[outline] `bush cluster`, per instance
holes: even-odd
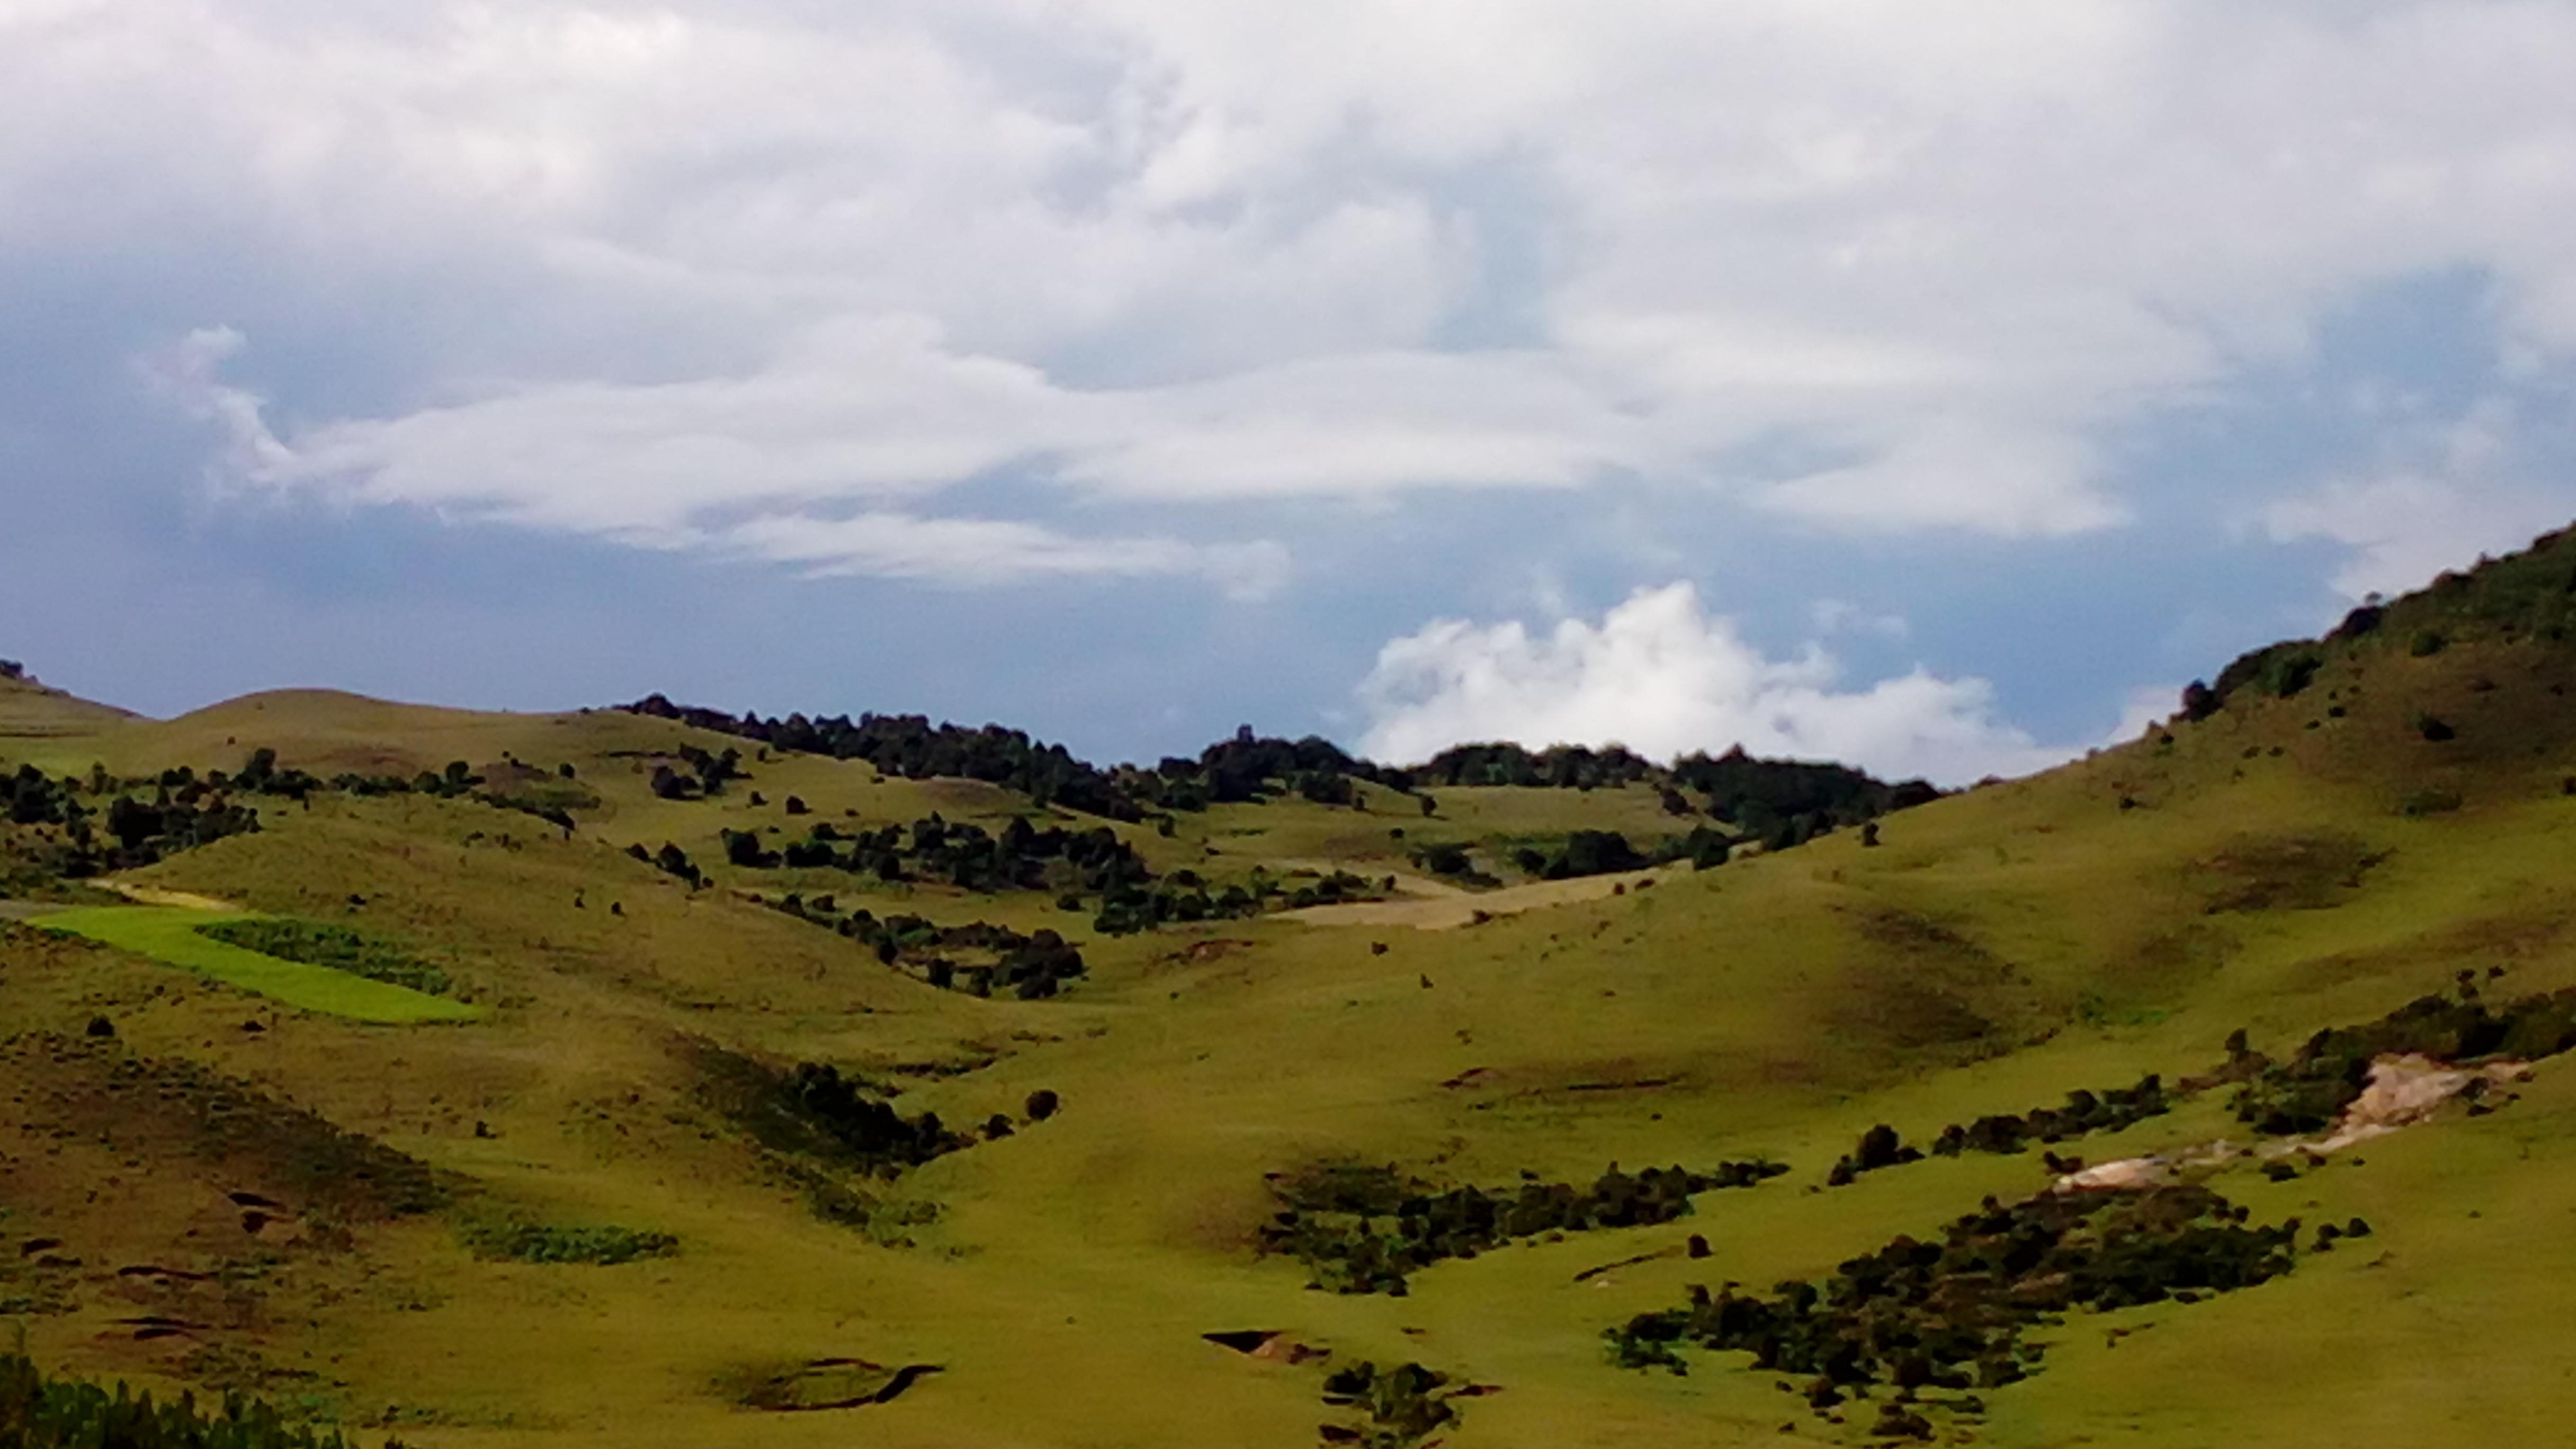
[[[147,865],[168,855],[260,828],[256,809],[233,802],[230,785],[218,774],[210,784],[179,770],[180,783],[118,781],[98,771],[85,781],[76,777],[52,778],[28,764],[0,780],[0,811],[13,826],[36,827],[39,832],[20,851],[41,874],[74,880]],[[154,789],[149,800],[127,792]]]
[[[257,918],[213,922],[196,928],[200,935],[271,957],[325,967],[435,995],[447,994],[452,984],[446,974],[400,944],[340,926],[286,918]]]
[[[1965,1151],[2008,1155],[2023,1152],[2032,1140],[2052,1145],[2070,1138],[2120,1130],[2171,1111],[2176,1097],[2166,1090],[2159,1075],[2150,1072],[2132,1086],[2095,1092],[2081,1089],[2068,1093],[2064,1107],[2040,1107],[2019,1115],[1999,1114],[1980,1117],[1965,1127],[1953,1123],[1942,1130],[1930,1149],[1935,1156],[1956,1156]]]
[[[1849,1260],[1824,1281],[1783,1281],[1768,1296],[1694,1289],[1686,1307],[1641,1314],[1604,1334],[1618,1364],[1685,1371],[1682,1348],[1748,1353],[1762,1370],[1806,1379],[1810,1403],[1823,1413],[1856,1387],[1891,1382],[1901,1390],[1991,1388],[2026,1378],[2043,1354],[2025,1335],[2078,1309],[2103,1311],[2244,1289],[2292,1270],[2299,1222],[2251,1228],[2245,1210],[2198,1186],[2181,1186],[2139,1194],[2046,1194],[2006,1208],[1993,1200],[1950,1224],[1934,1242],[1899,1236],[1875,1252]]]
[[[1097,768],[1074,757],[1062,747],[1034,740],[1024,732],[989,724],[976,730],[944,723],[935,727],[923,716],[844,715],[810,719],[800,713],[774,720],[747,713],[737,718],[714,710],[676,705],[657,693],[620,709],[764,743],[772,748],[864,761],[885,774],[917,779],[948,777],[975,779],[1017,790],[1040,806],[1055,805],[1116,819],[1141,820],[1144,809]]]
[[[1328,1373],[1323,1386],[1323,1401],[1336,1407],[1360,1409],[1366,1416],[1365,1426],[1355,1431],[1326,1431],[1326,1442],[1358,1445],[1360,1449],[1405,1449],[1460,1418],[1447,1396],[1452,1383],[1448,1376],[1412,1362],[1382,1370],[1374,1362],[1362,1361]]]
[[[830,1154],[873,1170],[894,1170],[919,1164],[969,1145],[972,1139],[946,1129],[935,1112],[907,1119],[894,1106],[872,1095],[864,1082],[843,1076],[834,1066],[801,1062],[782,1077],[764,1077],[759,1099],[745,1105],[768,1121],[753,1120],[756,1133],[763,1127],[785,1127],[790,1146],[823,1147]]]
[[[2327,1129],[2366,1088],[2371,1062],[2384,1055],[2419,1054],[2452,1064],[2493,1057],[2532,1061],[2576,1049],[2576,990],[2526,997],[2495,1009],[2476,999],[2474,987],[2464,985],[2458,998],[2425,995],[2372,1022],[2317,1031],[2286,1062],[2258,1062],[2233,1102],[2237,1117],[2265,1135],[2299,1135]]]
[[[648,1258],[669,1256],[678,1250],[678,1240],[668,1233],[615,1226],[557,1226],[534,1224],[512,1218],[471,1220],[459,1228],[459,1238],[479,1257],[534,1263],[614,1266]]]
[[[1390,1168],[1348,1162],[1325,1164],[1285,1178],[1273,1187],[1282,1207],[1259,1232],[1263,1250],[1297,1258],[1310,1269],[1312,1286],[1340,1293],[1406,1293],[1406,1275],[1444,1259],[1475,1257],[1508,1241],[1565,1232],[1661,1224],[1689,1214],[1693,1194],[1721,1188],[1749,1187],[1788,1170],[1781,1164],[1757,1160],[1723,1163],[1711,1172],[1649,1167],[1632,1176],[1613,1166],[1588,1187],[1528,1179],[1515,1189],[1460,1187],[1439,1192]]]
[[[986,997],[1004,990],[1024,1000],[1054,997],[1065,984],[1087,973],[1080,951],[1050,928],[1024,934],[1006,926],[983,922],[946,928],[917,915],[901,914],[880,919],[864,908],[841,912],[831,895],[808,900],[792,893],[769,904],[780,911],[826,927],[870,950],[881,963],[915,969],[930,985]],[[966,950],[990,957],[988,961],[963,964],[941,952]]]
[[[2157,1074],[2149,1073],[2131,1087],[2069,1092],[2064,1107],[2039,1107],[2022,1114],[1989,1114],[1964,1126],[1954,1123],[1944,1127],[1929,1150],[1932,1155],[1957,1156],[1966,1151],[2007,1155],[2023,1152],[2033,1139],[2050,1144],[2095,1133],[2116,1131],[2170,1111],[2180,1094],[2168,1091]],[[1852,1152],[1839,1159],[1828,1176],[1827,1186],[1846,1186],[1863,1173],[1922,1160],[1925,1151],[1905,1144],[1897,1130],[1882,1122],[1865,1132]]]
[[[1167,924],[1245,918],[1276,908],[1294,909],[1380,898],[1393,881],[1374,882],[1340,869],[1318,877],[1311,883],[1288,887],[1257,867],[1247,881],[1214,888],[1194,871],[1180,870],[1147,886],[1128,885],[1104,894],[1093,928],[1105,935],[1130,934]]]
[[[694,890],[704,885],[706,880],[703,870],[675,843],[667,842],[657,851],[648,851],[640,842],[628,846],[626,853],[636,860],[682,880]]]
[[[270,1404],[227,1393],[217,1406],[201,1406],[192,1394],[157,1402],[149,1392],[133,1395],[121,1381],[112,1392],[91,1383],[47,1377],[27,1356],[0,1356],[0,1444],[13,1449],[351,1449],[351,1443],[335,1429],[317,1433],[309,1426],[290,1423]],[[398,1441],[387,1440],[387,1449],[399,1449]]]
[[[1050,890],[1061,892],[1106,892],[1151,881],[1152,874],[1134,848],[1105,826],[1076,831],[1055,827],[1040,830],[1016,816],[997,835],[971,823],[951,823],[935,813],[908,824],[847,831],[828,822],[814,824],[805,838],[772,852],[751,832],[727,830],[722,835],[728,863],[746,869],[835,869],[892,883],[928,879],[975,891]]]

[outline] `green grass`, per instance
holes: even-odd
[[[205,1333],[311,1374],[428,1449],[543,1449],[605,1441],[758,1449],[830,1445],[1311,1449],[1328,1367],[1414,1363],[1503,1392],[1460,1399],[1452,1449],[1641,1449],[1865,1441],[1875,1406],[1828,1425],[1739,1354],[1695,1354],[1688,1377],[1615,1368],[1601,1330],[1732,1279],[1759,1292],[2045,1184],[2040,1152],[1931,1159],[1811,1192],[1873,1122],[1924,1145],[1940,1127],[2137,1079],[2207,1071],[2238,1027],[2270,1054],[2495,967],[2494,1000],[2576,985],[2574,654],[2443,613],[2334,649],[2294,696],[2252,688],[2214,717],[2056,771],[1889,817],[1875,850],[1850,835],[1449,931],[1264,918],[1103,940],[1045,899],[725,871],[719,829],[806,830],[780,804],[792,792],[833,821],[1004,820],[1025,802],[964,782],[876,781],[865,766],[782,758],[717,802],[653,800],[648,755],[688,735],[632,716],[470,717],[284,696],[115,735],[116,760],[208,763],[226,738],[277,742],[285,761],[570,761],[598,799],[573,835],[465,801],[326,798],[142,873],[143,880],[408,943],[511,1005],[476,1031],[388,1034],[317,1012],[244,1034],[238,997],[79,940],[0,931],[0,1019],[47,1037],[0,1061],[0,1159],[12,1163],[7,1245],[60,1237],[88,1267],[0,1252],[0,1298],[60,1292],[79,1309],[28,1318],[39,1355],[144,1378],[172,1364],[101,1329],[131,1311],[87,1280],[136,1265],[255,1275],[263,1312]],[[2562,1308],[2576,1271],[2576,1063],[2549,1062],[2492,1116],[2446,1115],[2281,1183],[2233,1166],[2211,1184],[2264,1222],[2370,1220],[2377,1232],[2222,1299],[2070,1318],[2034,1378],[1987,1394],[1986,1446],[2398,1445],[2559,1443],[2576,1348]],[[48,1046],[100,1015],[118,1036],[83,1051],[184,1059],[292,1101],[551,1224],[649,1223],[687,1251],[596,1274],[490,1258],[427,1217],[245,1247],[223,1194],[290,1196],[246,1160],[113,1136],[136,1103],[63,1107]],[[1677,1222],[1526,1239],[1411,1272],[1405,1297],[1308,1292],[1305,1265],[1257,1252],[1275,1173],[1330,1159],[1392,1166],[1437,1188],[1593,1181],[1607,1168],[1763,1157],[1794,1170],[1751,1189],[1702,1194]],[[1374,790],[1368,815],[1289,801],[1184,815],[1173,838],[1122,829],[1161,869],[1398,872],[1417,843],[1619,829],[1639,844],[1683,827],[1640,791],[1448,790],[1428,822]],[[829,1061],[960,1130],[1006,1115],[1012,1134],[851,1186],[903,1231],[860,1232],[817,1216],[783,1159],[710,1105],[701,1041],[766,1065]],[[983,1001],[925,988],[829,933],[737,896],[748,885],[1069,935],[1092,971],[1058,1002]],[[840,1412],[748,1413],[740,1385],[896,1363],[943,1367],[893,1401]],[[2125,1129],[2056,1145],[2096,1162],[2245,1135],[2218,1090]],[[203,913],[125,908],[49,920],[206,973]],[[1268,1330],[1333,1352],[1329,1363],[1246,1358],[1199,1335]],[[715,872],[696,893],[620,853],[671,839]],[[533,1258],[587,1253],[584,1231],[535,1227]],[[340,991],[379,983],[252,956]],[[2418,658],[2407,633],[2438,625],[2454,642]],[[1022,1105],[1042,1088],[1064,1109],[1031,1123]],[[2424,741],[2421,713],[2458,725],[2456,741]],[[2407,812],[2437,790],[2458,808]]]
[[[484,1015],[479,1008],[329,966],[283,959],[212,938],[204,927],[234,927],[263,919],[251,916],[153,906],[82,907],[44,915],[39,922],[43,929],[83,936],[271,998],[292,1007],[378,1024],[408,1024],[469,1021]]]
[[[451,982],[444,971],[422,960],[402,944],[344,927],[292,918],[249,917],[200,925],[196,930],[213,940],[278,959],[316,965],[434,995],[450,995]]]

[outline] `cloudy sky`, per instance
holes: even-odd
[[[1620,740],[1653,753],[1746,744],[1955,781],[2031,768],[2107,738],[2234,654],[2576,517],[2576,5],[2562,0],[872,0],[583,5],[344,0],[0,0],[0,650],[57,683],[158,714],[297,683],[492,707],[560,707],[662,692],[728,708],[909,711],[1021,724],[1101,758],[1190,750],[1244,721],[1409,758],[1462,738]]]

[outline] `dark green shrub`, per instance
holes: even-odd
[[[509,1217],[470,1218],[457,1229],[460,1240],[479,1257],[532,1263],[613,1266],[648,1258],[668,1256],[677,1251],[678,1240],[670,1234],[611,1225],[585,1226],[540,1225]]]
[[[198,933],[227,944],[283,960],[321,966],[431,994],[447,994],[452,983],[444,971],[424,961],[401,943],[341,926],[288,918],[254,918],[213,922],[197,928]]]
[[[227,1393],[218,1404],[202,1407],[191,1393],[158,1403],[149,1391],[133,1395],[121,1381],[113,1392],[86,1382],[48,1378],[24,1355],[0,1356],[0,1444],[10,1449],[350,1449],[351,1443],[339,1431],[289,1423],[272,1404]],[[399,1449],[398,1441],[386,1440],[387,1449]]]
[[[1404,1294],[1407,1274],[1445,1259],[1473,1257],[1509,1241],[1594,1229],[1654,1225],[1690,1214],[1692,1195],[1715,1189],[1750,1187],[1788,1170],[1781,1164],[1758,1160],[1722,1163],[1710,1173],[1652,1166],[1630,1175],[1614,1166],[1588,1187],[1526,1179],[1515,1188],[1462,1187],[1439,1191],[1386,1166],[1346,1161],[1319,1163],[1273,1182],[1281,1208],[1259,1234],[1265,1251],[1296,1257],[1308,1266],[1313,1286],[1337,1292]]]

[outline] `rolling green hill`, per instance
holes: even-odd
[[[1594,787],[1361,784],[1355,806],[1297,792],[1106,819],[984,780],[924,777],[632,711],[492,716],[304,692],[241,699],[165,723],[66,709],[0,740],[0,776],[31,764],[0,951],[0,1303],[47,1373],[256,1393],[292,1415],[422,1447],[615,1444],[1659,1446],[1933,1440],[2009,1447],[2557,1443],[2576,1352],[2557,1310],[2576,1273],[2576,1086],[2544,995],[2576,988],[2575,544],[2552,539],[2218,672],[2172,722],[2061,770],[1935,800],[1798,844],[1552,880],[1578,832],[1616,832],[1647,860],[1689,832],[1736,833],[1654,779]],[[2373,1060],[2403,1051],[2545,1057],[2386,1135],[2334,1151],[2265,1126],[2267,1103],[2343,1104]],[[2063,1173],[2152,1154],[2161,1186],[2054,1194]],[[104,874],[61,877],[79,816]],[[1113,907],[1124,892],[1165,902],[1148,929]],[[234,967],[251,940],[291,990]]]

